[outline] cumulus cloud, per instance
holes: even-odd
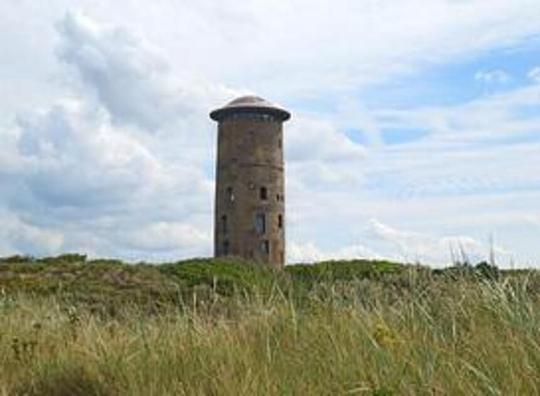
[[[285,139],[285,146],[290,189],[297,192],[301,189],[306,193],[331,187],[340,189],[346,186],[362,184],[364,176],[355,165],[364,163],[369,151],[362,145],[354,142],[344,133],[330,123],[314,117],[299,115],[290,125],[286,124]]]
[[[538,200],[537,150],[539,86],[532,85],[450,106],[398,107],[383,105],[365,88],[386,81],[403,83],[399,76],[422,75],[427,65],[459,62],[498,48],[508,48],[539,32],[540,8],[536,0],[495,0],[489,3],[409,0],[402,2],[385,1],[353,6],[348,1],[304,0],[277,3],[261,0],[247,3],[202,1],[179,3],[157,0],[148,8],[135,3],[80,0],[77,5],[87,14],[69,11],[71,3],[62,0],[46,5],[10,2],[0,4],[0,25],[7,27],[0,48],[7,60],[0,79],[7,93],[0,100],[0,140],[0,205],[9,215],[9,234],[28,234],[28,238],[1,238],[0,251],[43,252],[82,250],[99,255],[158,259],[210,253],[215,126],[208,119],[208,110],[241,93],[254,91],[293,109],[294,119],[286,125],[288,232],[291,259],[306,257],[340,257],[390,255],[438,260],[436,250],[444,250],[455,235],[479,255],[483,245],[477,237],[498,229],[519,249],[530,254],[537,238],[537,227],[527,234],[515,231],[535,219]],[[394,146],[386,145],[382,135],[388,130],[427,130],[424,139]],[[488,65],[477,77],[484,82],[504,82],[503,71]],[[351,129],[369,136],[368,148],[351,137]],[[380,104],[371,108],[361,102],[364,97]],[[15,112],[19,113],[16,124],[9,123]],[[262,11],[272,8],[272,18]],[[358,228],[367,223],[369,232]],[[534,68],[529,77],[535,82]],[[375,217],[380,225],[369,223]]]
[[[13,214],[0,211],[0,219],[2,226],[0,229],[0,255],[27,254],[43,255],[58,253],[63,245],[64,237],[61,232],[50,230],[25,222],[24,220]]]
[[[286,152],[288,161],[293,163],[297,162],[313,160],[314,159],[321,162],[340,162],[355,161],[364,158],[366,154],[366,150],[363,146],[353,142],[350,138],[343,133],[339,131],[329,122],[312,117],[299,116],[295,117],[295,121],[288,127],[286,132],[287,142]]]
[[[371,219],[360,229],[358,238],[362,240],[362,244],[354,244],[335,249],[322,249],[313,242],[297,243],[293,242],[289,247],[288,259],[290,263],[310,263],[324,260],[339,259],[345,260],[358,258],[371,259],[385,259],[400,262],[416,263],[443,266],[466,261],[474,264],[484,260],[489,260],[492,253],[497,264],[506,267],[510,265],[514,256],[512,252],[489,242],[482,242],[466,236],[444,236],[438,237],[423,233],[403,230],[387,225],[376,219]]]
[[[536,265],[539,259],[534,247],[539,230],[528,228],[537,211],[535,200],[540,199],[540,177],[532,170],[537,168],[537,154],[540,149],[540,119],[535,109],[540,103],[540,92],[537,86],[524,86],[500,94],[487,96],[457,105],[402,110],[376,109],[369,114],[374,129],[380,131],[389,129],[406,130],[427,129],[427,136],[420,140],[398,145],[370,146],[365,158],[357,162],[350,158],[343,167],[338,161],[311,164],[301,167],[294,163],[290,165],[293,180],[289,182],[290,208],[296,215],[289,231],[290,238],[306,248],[306,257],[329,257],[326,253],[339,254],[339,247],[314,252],[309,245],[310,241],[325,241],[329,234],[333,240],[342,239],[342,246],[355,246],[358,239],[373,252],[387,257],[432,263],[450,262],[450,250],[458,251],[462,246],[472,260],[484,259],[490,247],[478,239],[479,234],[483,239],[497,230],[505,235],[505,244],[522,253],[515,255],[516,261],[526,265]],[[358,232],[358,225],[368,223],[370,218],[378,218],[381,224],[409,224],[412,230],[402,233],[371,223],[371,232]],[[506,266],[510,259],[504,250],[497,251]],[[354,128],[357,118],[349,117],[349,128]],[[312,231],[323,226],[327,232]],[[331,174],[329,180],[318,175]]]
[[[165,55],[141,38],[137,37],[122,29],[101,25],[79,13],[68,13],[58,26],[62,39],[62,44],[58,52],[61,59],[76,70],[91,93],[95,94],[99,102],[108,112],[113,123],[133,125],[147,132],[176,128],[180,135],[197,135],[197,128],[202,132],[210,104],[222,104],[226,99],[237,95],[237,91],[227,88],[221,84],[215,84],[203,79],[191,78],[181,79],[173,73]]]
[[[20,121],[16,151],[9,153],[8,161],[21,164],[8,175],[4,169],[5,177],[11,177],[9,194],[4,195],[5,202],[11,210],[23,214],[33,222],[56,234],[65,234],[61,244],[65,248],[80,249],[81,235],[93,234],[94,246],[83,244],[84,249],[118,255],[125,249],[134,250],[133,243],[140,243],[138,250],[144,258],[144,249],[153,250],[152,244],[160,244],[162,251],[167,247],[176,252],[185,245],[190,234],[193,248],[201,254],[206,248],[201,237],[204,221],[196,220],[197,213],[209,217],[211,184],[200,169],[163,162],[126,130],[113,127],[103,109],[89,108],[83,103],[58,104],[46,112]],[[174,226],[179,218],[200,223],[183,228]],[[171,242],[175,234],[178,238],[176,246]],[[131,243],[125,235],[132,235]],[[108,246],[113,240],[117,246]],[[164,219],[173,223],[168,226]],[[147,236],[145,244],[143,236]]]
[[[94,108],[87,108],[84,103],[71,102],[57,105],[45,113],[36,115],[28,119],[19,118],[20,133],[18,144],[19,159],[26,164],[25,172],[21,176],[27,181],[31,192],[35,198],[52,206],[81,206],[95,204],[114,203],[115,199],[125,199],[124,193],[136,194],[166,178],[165,170],[149,150],[129,135],[111,127],[106,113]]]
[[[427,234],[397,229],[372,218],[363,233],[369,241],[385,243],[388,256],[411,262],[438,264],[450,264],[457,261],[467,261],[474,263],[488,259],[491,249],[496,257],[501,260],[500,264],[507,265],[512,257],[512,253],[499,246],[491,246],[466,236],[450,236],[436,237]]]
[[[4,251],[30,252],[40,254],[64,250],[81,250],[96,254],[129,257],[140,259],[150,256],[163,258],[206,254],[209,250],[212,182],[200,164],[212,155],[212,147],[207,147],[208,153],[201,155],[205,141],[192,132],[197,123],[189,123],[189,111],[206,109],[197,90],[186,84],[185,95],[180,94],[183,85],[163,85],[161,78],[168,78],[166,66],[153,61],[152,54],[135,38],[120,30],[102,28],[91,20],[71,13],[61,22],[62,43],[61,58],[80,72],[84,86],[74,85],[70,96],[45,109],[19,114],[16,125],[7,131],[2,131],[9,149],[0,153],[0,164],[8,164],[0,172],[3,181],[1,205],[11,212],[11,226],[3,230],[14,236],[4,240]],[[189,147],[177,147],[177,156],[171,160],[165,147],[191,138],[193,144]],[[165,136],[146,135],[139,133],[160,128]],[[179,128],[177,135],[168,134],[168,129]],[[226,90],[215,89],[216,98]],[[88,89],[95,89],[95,96],[88,93]]]
[[[206,0],[175,2],[156,0],[149,6],[141,7],[139,2],[95,0],[79,0],[76,6],[94,18],[136,33],[163,47],[175,76],[204,76],[211,81],[226,82],[228,86],[246,87],[270,97],[288,101],[321,95],[334,100],[345,92],[420,71],[427,65],[455,62],[495,49],[508,47],[538,33],[540,10],[537,0],[493,0],[488,3],[478,1],[414,0],[396,1],[386,0],[355,4],[347,0],[297,0],[286,2],[259,0],[241,3],[230,0],[219,2]],[[56,42],[49,25],[73,7],[73,2],[59,0],[46,5],[24,2],[5,2],[0,5],[1,24],[10,31],[4,43],[0,43],[0,51],[26,73],[15,73],[17,79],[5,82],[10,92],[23,85],[26,90],[37,84],[52,89],[50,84],[43,84],[48,74],[41,71],[27,72],[35,52],[40,55],[40,62],[47,59],[47,73],[55,69],[46,53]],[[98,43],[90,41],[105,35],[112,42],[129,41],[113,28],[93,28],[93,22],[86,23],[81,34],[79,22],[74,28],[64,21],[62,29],[88,45],[88,53],[78,45],[70,47],[65,55],[69,61],[84,63],[84,74],[89,81],[119,77],[119,85],[134,81],[140,65],[149,63],[143,58],[135,59],[123,78],[118,69],[104,74],[99,64],[105,49]],[[117,102],[117,91],[110,87],[99,91],[117,111],[120,118],[133,120],[135,108]],[[160,122],[149,110],[158,106],[147,105],[142,111],[145,125],[157,126]],[[170,112],[176,101],[159,99]],[[118,57],[134,54],[127,49],[127,54],[119,50]],[[150,62],[157,74],[161,66]],[[25,48],[25,53],[15,52],[15,48]]]
[[[18,115],[16,127],[3,132],[11,148],[0,154],[0,163],[9,164],[0,171],[5,179],[3,206],[29,220],[28,230],[35,228],[45,235],[57,235],[50,250],[82,250],[92,254],[120,256],[130,258],[168,258],[211,253],[212,182],[205,168],[212,162],[215,134],[206,113],[214,103],[222,104],[225,97],[236,95],[235,91],[206,82],[202,87],[172,78],[167,63],[146,43],[123,30],[103,26],[80,14],[68,14],[58,26],[61,37],[58,57],[76,71],[82,83],[72,79],[70,96],[47,108]],[[298,173],[313,174],[312,184],[342,183],[347,180],[354,182],[357,177],[353,169],[347,176],[327,169],[322,165],[362,160],[366,151],[326,122],[310,117],[299,117],[287,138],[288,158],[292,164],[299,163]],[[309,150],[312,160],[306,167],[307,153],[301,150]],[[25,251],[24,244],[19,243],[16,250]],[[29,241],[26,250],[35,252]],[[316,176],[312,169],[320,169]]]
[[[198,110],[205,89],[195,89],[195,86],[180,86],[169,73],[168,66],[149,45],[120,29],[103,27],[81,14],[70,14],[58,25],[64,42],[59,52],[61,59],[72,66],[79,72],[82,79],[108,111],[113,121],[120,124],[131,124],[139,126],[145,130],[154,131],[175,120],[180,116],[187,117]]]

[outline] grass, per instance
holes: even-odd
[[[532,271],[492,273],[483,267],[433,271],[426,268],[382,262],[329,262],[288,268],[282,273],[275,273],[244,263],[232,261],[199,260],[155,266],[144,264],[131,266],[113,261],[88,261],[82,255],[44,260],[13,258],[0,262],[0,395],[424,395],[540,395],[540,273]]]

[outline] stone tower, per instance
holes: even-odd
[[[210,112],[210,117],[218,123],[218,147],[217,154],[214,238],[214,252],[216,257],[227,256],[237,256],[276,268],[283,268],[285,261],[285,211],[283,137],[283,122],[290,118],[289,112],[261,98],[253,96],[245,96],[234,100],[223,107]]]

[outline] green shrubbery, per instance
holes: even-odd
[[[329,262],[288,267],[280,273],[234,260],[199,259],[160,265],[141,264],[131,265],[111,260],[88,260],[83,256],[72,255],[42,260],[23,258],[0,260],[0,395],[314,395],[355,394],[378,395],[425,394],[540,394],[540,273],[532,271],[504,272],[485,264],[439,270],[378,261]]]

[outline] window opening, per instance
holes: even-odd
[[[266,255],[269,255],[270,253],[270,244],[269,240],[265,240],[261,242],[260,248],[262,253]]]
[[[228,226],[227,217],[228,216],[224,215],[221,217],[221,221],[222,229],[223,234],[227,234],[228,230]]]
[[[280,213],[278,216],[278,228],[281,228],[279,229],[283,228],[283,217]]]
[[[227,198],[229,202],[234,202],[235,200],[235,196],[232,187],[228,187],[227,190]]]
[[[225,255],[229,255],[230,248],[230,244],[229,241],[224,241],[223,246],[223,254]]]
[[[261,187],[260,190],[260,199],[263,200],[267,200],[268,198],[268,191],[266,187]]]
[[[266,231],[266,218],[265,214],[259,213],[256,215],[255,222],[255,228],[257,233],[261,235],[265,233]]]

